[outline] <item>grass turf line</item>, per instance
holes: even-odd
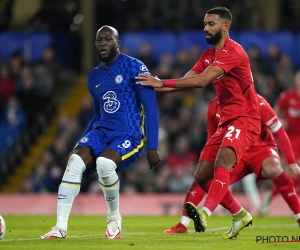
[[[6,222],[7,230],[5,236],[0,242],[0,250],[28,250],[37,249],[41,250],[45,249],[66,250],[101,249],[120,250],[135,249],[139,250],[148,249],[169,250],[185,249],[189,250],[222,249],[241,249],[246,250],[275,248],[278,249],[300,249],[300,242],[282,243],[268,244],[256,243],[256,236],[277,236],[300,237],[300,231],[298,226],[292,217],[254,217],[253,222],[253,226],[242,230],[236,240],[224,240],[220,237],[229,227],[231,223],[231,216],[212,216],[209,221],[207,230],[202,234],[194,233],[193,222],[191,221],[188,234],[166,235],[162,234],[164,230],[178,223],[180,216],[123,216],[123,237],[119,240],[108,240],[104,237],[106,226],[106,217],[102,216],[85,216],[71,215],[69,221],[68,238],[59,240],[40,240],[39,237],[50,230],[56,220],[55,216],[21,216],[5,215],[4,218]]]

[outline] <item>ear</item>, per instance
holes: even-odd
[[[121,46],[121,42],[122,41],[118,40],[117,45],[118,48],[122,47]]]
[[[229,31],[230,27],[231,27],[231,23],[230,22],[226,22],[223,27],[223,31],[225,32]]]

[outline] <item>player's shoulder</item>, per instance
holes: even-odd
[[[246,53],[244,49],[241,44],[240,44],[234,40],[230,38],[228,38],[225,43],[225,47],[228,51],[233,52],[235,51],[236,52],[241,55],[242,54],[246,55]]]
[[[120,55],[122,61],[126,61],[128,63],[136,64],[140,65],[144,65],[144,63],[140,60],[134,57],[127,55],[126,55],[122,53]]]
[[[102,65],[101,63],[100,65],[96,66],[90,70],[89,74],[87,75],[91,76],[97,73],[98,71],[98,74],[100,69],[101,71]]]
[[[296,93],[296,90],[294,89],[289,89],[282,91],[279,96],[280,96],[280,99],[290,98],[292,96]]]

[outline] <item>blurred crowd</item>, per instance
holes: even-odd
[[[162,160],[161,164],[155,170],[150,170],[144,152],[138,161],[120,174],[121,192],[126,193],[160,193],[164,192],[177,193],[185,193],[193,180],[193,175],[198,158],[206,140],[206,111],[208,103],[216,96],[212,84],[205,88],[189,90],[185,92],[178,92],[163,94],[157,93],[157,98],[160,116],[159,149]],[[91,97],[87,96],[82,99],[82,107],[78,116],[72,117],[65,115],[60,116],[55,140],[52,146],[44,151],[39,161],[34,167],[34,171],[24,180],[20,191],[24,193],[37,192],[57,192],[63,174],[66,166],[69,154],[75,143],[82,134],[93,115],[93,105]],[[293,87],[294,83],[293,76],[296,71],[289,55],[282,54],[276,45],[270,43],[267,56],[263,57],[257,47],[253,46],[247,51],[250,61],[257,92],[266,98],[270,104],[274,105],[280,92]],[[202,48],[195,44],[187,50],[178,51],[175,57],[167,53],[162,55],[159,61],[155,60],[151,47],[147,42],[140,45],[138,54],[132,55],[143,61],[149,68],[152,74],[162,78],[175,78],[182,77],[195,64],[202,52]],[[89,178],[83,177],[81,190],[84,192],[95,193],[101,192],[96,173]],[[243,191],[242,185],[237,184],[232,191]],[[269,188],[270,182],[265,185],[261,184],[260,189]],[[122,48],[122,53],[128,53],[127,48]]]
[[[193,180],[193,174],[199,155],[206,141],[206,111],[208,103],[216,96],[211,83],[205,88],[157,95],[160,116],[159,149],[162,160],[160,166],[153,170],[149,169],[144,152],[137,162],[120,174],[122,193],[158,192],[185,193]],[[57,107],[54,98],[61,79],[62,68],[56,56],[56,51],[50,46],[45,49],[40,59],[33,63],[26,62],[22,53],[17,51],[8,62],[0,59],[0,157],[10,150],[19,137],[27,135],[25,148],[29,148],[39,135],[45,131]],[[128,0],[98,0],[94,2],[95,17],[94,26],[99,28],[105,23],[117,27],[120,32],[130,30],[167,30],[178,32],[188,29],[198,29],[203,27],[203,17],[207,9],[221,4],[230,8],[234,18],[232,30],[257,29],[262,28],[264,15],[258,10],[262,1],[254,0],[239,0],[235,1],[219,0],[164,0]],[[93,104],[90,96],[83,96],[82,106],[78,116],[72,117],[65,114],[60,116],[55,139],[51,147],[45,149],[40,159],[35,165],[31,174],[23,180],[20,192],[27,193],[52,192],[56,193],[66,166],[69,154],[75,143],[84,131],[93,115]],[[272,106],[276,103],[279,93],[294,86],[294,76],[296,69],[289,54],[283,54],[275,44],[270,44],[265,57],[254,44],[247,52],[251,62],[251,67],[257,92],[266,98]],[[41,0],[41,7],[25,25],[24,29],[50,32],[54,34],[61,32],[65,33],[77,31],[79,27],[75,17],[80,11],[80,5],[84,1],[74,0]],[[180,78],[194,66],[202,52],[202,48],[197,45],[195,40],[195,44],[185,50],[178,51],[176,55],[165,53],[157,61],[149,43],[145,42],[141,44],[137,54],[133,54],[125,47],[120,48],[123,53],[134,56],[144,62],[152,74],[162,78]],[[279,1],[279,12],[276,18],[281,21],[276,29],[298,30],[300,23],[299,15],[300,1],[296,0]],[[6,0],[0,6],[0,31],[9,30],[13,7],[17,0]],[[87,179],[83,177],[81,188],[83,192],[101,192],[96,174]],[[235,185],[234,191],[242,191],[242,185]]]
[[[15,142],[24,134],[28,135],[27,141],[29,145],[35,141],[37,136],[47,127],[51,117],[55,111],[55,104],[52,97],[59,77],[60,67],[59,63],[56,59],[56,53],[52,46],[48,46],[44,51],[40,58],[34,63],[25,62],[23,52],[17,51],[13,54],[8,62],[0,59],[0,138],[1,142],[0,151],[0,157],[2,157],[13,147]]]

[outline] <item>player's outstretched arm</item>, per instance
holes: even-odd
[[[155,88],[171,87],[172,88],[199,88],[204,87],[218,77],[224,75],[225,71],[221,68],[216,66],[211,66],[207,68],[200,74],[192,75],[177,79],[168,79],[162,80],[156,77],[150,76],[146,74],[139,74],[136,78],[138,81],[135,83],[145,86],[151,86]]]

